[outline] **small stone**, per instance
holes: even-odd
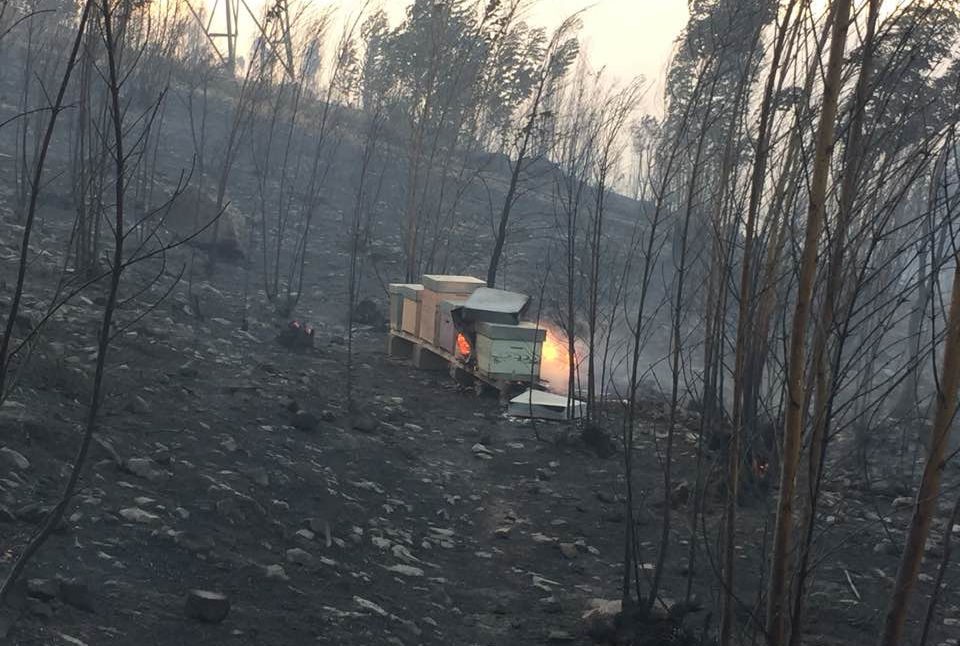
[[[898,497],[893,500],[892,505],[894,509],[901,510],[912,508],[914,504],[914,498],[903,496],[902,497]]]
[[[267,579],[274,579],[287,580],[288,577],[282,565],[276,564],[266,566],[265,571]]]
[[[286,551],[286,558],[287,562],[303,566],[310,566],[314,564],[315,558],[308,552],[300,548],[291,548]]]
[[[682,480],[675,485],[671,491],[670,496],[670,502],[671,508],[676,509],[683,507],[687,504],[690,496],[690,488],[689,484],[686,480]]]
[[[895,544],[888,540],[883,540],[874,545],[873,550],[875,554],[883,554],[893,556],[899,555],[900,549]]]
[[[489,460],[493,458],[493,454],[491,450],[482,443],[475,443],[471,448],[472,452],[476,458],[485,460]]]
[[[190,590],[186,596],[185,605],[185,613],[188,617],[209,623],[219,623],[225,619],[230,609],[230,602],[224,594],[202,590]]]
[[[94,612],[94,606],[92,594],[88,586],[84,583],[77,580],[61,580],[59,587],[59,598],[66,604],[85,611],[90,612]]]
[[[298,430],[306,432],[313,432],[317,430],[319,426],[319,420],[316,416],[309,412],[304,410],[298,410],[294,415],[292,421],[292,426]]]
[[[314,532],[308,529],[300,529],[294,534],[297,536],[307,541],[313,541],[316,536]]]
[[[219,444],[223,449],[228,452],[234,452],[238,450],[238,445],[235,439],[231,437],[228,437]]]
[[[270,482],[269,475],[266,469],[262,467],[255,467],[247,471],[247,474],[256,484],[264,487],[269,486]]]
[[[127,409],[131,412],[138,414],[148,414],[151,409],[149,404],[145,399],[138,395],[131,399],[128,403]]]
[[[160,521],[158,516],[143,510],[138,507],[121,509],[119,513],[125,520],[138,523],[148,524]]]
[[[548,632],[547,641],[553,643],[560,643],[573,642],[575,637],[568,632],[563,630],[552,629]]]
[[[27,592],[29,596],[44,600],[50,600],[58,597],[60,592],[60,582],[54,579],[45,579],[36,578],[27,580]]]
[[[391,566],[386,568],[387,571],[410,577],[424,577],[424,571],[419,568],[402,564]]]
[[[559,546],[560,550],[564,557],[570,560],[576,559],[578,555],[578,551],[575,545],[571,543],[560,543]]]
[[[152,481],[158,481],[165,477],[165,473],[155,468],[153,459],[147,458],[132,458],[125,461],[124,465],[125,470],[139,477]]]
[[[372,433],[377,431],[379,424],[378,420],[371,415],[364,413],[357,413],[352,417],[351,424],[352,428],[361,432],[368,433]]]
[[[183,520],[187,520],[190,516],[190,512],[186,509],[182,507],[177,507],[174,511],[178,517],[179,517]]]
[[[495,530],[494,535],[498,538],[502,539],[506,539],[510,537],[510,535],[512,528],[508,526],[500,527]]]

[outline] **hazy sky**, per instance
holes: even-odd
[[[687,19],[687,0],[537,0],[532,6],[528,20],[532,24],[553,28],[569,15],[585,7],[589,7],[582,16],[583,26],[581,37],[591,64],[594,68],[605,67],[609,73],[624,81],[641,74],[651,85],[644,100],[644,109],[658,112],[664,69],[674,41]],[[395,24],[401,20],[410,0],[381,0]],[[341,16],[360,7],[361,0],[311,0],[318,7],[332,4],[339,7]],[[241,12],[240,21],[241,41],[253,30],[252,21]],[[248,4],[256,11],[265,4],[266,0],[254,0]],[[208,0],[208,8],[213,6],[213,0]],[[240,52],[247,48],[241,42]]]

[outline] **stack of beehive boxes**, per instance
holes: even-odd
[[[423,275],[423,289],[420,293],[420,311],[419,338],[436,347],[441,347],[439,331],[443,329],[446,333],[444,339],[449,336],[452,322],[445,326],[441,326],[441,302],[446,301],[451,301],[451,306],[445,306],[443,310],[449,311],[450,307],[459,301],[464,301],[478,288],[485,285],[485,281],[469,276],[443,275],[428,275]]]

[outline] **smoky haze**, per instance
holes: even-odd
[[[960,148],[960,2],[923,0],[414,0],[375,2],[295,0],[20,0],[0,5],[0,644],[134,644],[589,644],[626,646],[770,644],[956,645],[960,576],[952,544],[960,531],[957,411],[960,384]]]

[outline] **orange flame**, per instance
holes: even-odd
[[[456,341],[457,354],[465,356],[469,356],[471,350],[471,346],[464,334],[458,333]]]
[[[547,333],[541,348],[541,359],[540,376],[550,384],[550,389],[555,392],[566,392],[569,376],[571,361],[568,344],[565,339],[565,335],[557,331],[551,325],[540,325],[546,328]]]

